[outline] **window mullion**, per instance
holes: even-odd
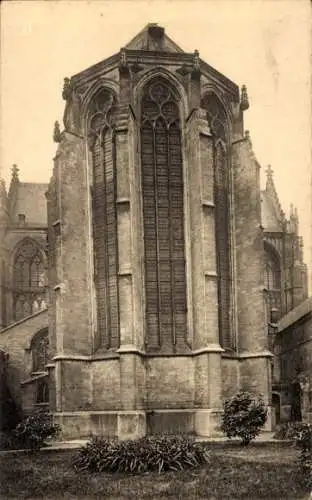
[[[169,215],[168,219],[169,229],[169,254],[170,276],[170,287],[171,309],[172,333],[172,339],[173,345],[176,345],[176,326],[175,322],[176,318],[175,299],[174,273],[173,248],[172,220],[172,189],[170,180],[171,164],[171,155],[170,132],[170,127],[171,126],[167,125],[167,151],[168,173],[168,211]]]
[[[155,211],[155,226],[156,248],[156,276],[157,298],[157,325],[158,345],[161,345],[161,295],[160,286],[160,267],[159,232],[159,227],[158,194],[158,187],[157,164],[157,149],[156,126],[156,121],[152,123],[153,143],[153,167],[154,165],[153,174],[154,179],[155,201],[154,205]]]

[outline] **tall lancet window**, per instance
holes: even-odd
[[[34,239],[26,238],[20,244],[14,258],[14,279],[13,306],[14,320],[18,321],[28,316],[33,314],[46,307],[46,293],[45,282],[46,278],[45,263],[45,256],[43,251]]]
[[[145,88],[142,101],[141,132],[141,154],[142,178],[144,234],[145,262],[146,338],[147,348],[151,350],[162,348],[174,349],[184,346],[187,332],[186,289],[183,200],[183,176],[180,121],[177,95],[169,85],[161,80],[155,80]]]
[[[211,94],[206,94],[202,100],[201,107],[206,109],[209,123],[212,132],[214,136],[214,189],[215,211],[215,228],[218,284],[218,311],[219,321],[220,343],[224,349],[233,349],[233,336],[231,330],[230,312],[231,306],[231,272],[230,249],[229,205],[229,173],[228,150],[228,141],[226,125],[227,121],[225,112],[223,107],[215,95]]]
[[[89,107],[89,143],[92,159],[92,186],[93,232],[94,258],[94,276],[97,305],[97,325],[98,331],[96,347],[109,349],[118,347],[119,343],[118,287],[117,277],[118,263],[116,208],[116,179],[114,149],[114,130],[115,100],[111,92],[102,88],[93,98]]]

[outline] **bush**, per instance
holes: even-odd
[[[294,438],[296,446],[300,449],[300,454],[298,462],[299,468],[299,476],[303,484],[307,489],[311,490],[312,486],[312,424],[304,423],[298,423],[295,430],[294,434]]]
[[[12,431],[0,431],[0,449],[1,451],[6,450],[14,450],[19,449],[19,444],[16,438],[13,434]]]
[[[61,429],[59,425],[53,423],[52,416],[48,413],[38,412],[26,417],[23,421],[19,423],[14,431],[14,435],[22,448],[34,450],[38,449],[46,444],[46,440],[50,438],[56,438],[59,434]]]
[[[278,425],[274,434],[274,439],[283,440],[290,440],[294,441],[296,438],[298,432],[302,427],[302,423],[300,422],[286,422]]]
[[[243,445],[248,445],[260,432],[266,421],[267,415],[267,407],[261,398],[257,398],[250,394],[245,392],[240,392],[225,401],[221,429],[225,434],[229,438],[237,437],[241,439]]]
[[[22,419],[22,413],[20,409],[17,405],[13,398],[8,385],[7,380],[7,370],[6,361],[7,357],[5,353],[0,349],[0,432],[10,433]]]
[[[175,471],[193,467],[197,467],[202,464],[207,463],[209,456],[208,452],[204,444],[195,442],[191,439],[180,436],[150,436],[131,441],[126,441],[108,440],[101,437],[95,437],[84,447],[80,449],[74,460],[73,464],[76,470],[87,470],[93,472],[115,472],[142,473],[150,471],[158,471],[159,473],[170,470]]]

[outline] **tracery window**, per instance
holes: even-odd
[[[50,353],[49,350],[49,345],[48,328],[40,331],[33,337],[31,344],[32,362],[33,367],[32,368],[32,372],[40,372],[45,371],[47,363],[49,362]]]
[[[46,275],[44,257],[43,251],[35,241],[27,238],[20,244],[15,256],[14,263],[14,289],[13,296],[14,316],[15,322],[37,311],[46,307],[45,293],[45,283]]]
[[[270,262],[267,262],[265,269],[265,286],[267,290],[271,290],[274,289],[274,272],[272,266]]]
[[[89,106],[88,123],[89,142],[92,159],[93,182],[92,190],[93,228],[94,260],[94,276],[97,305],[98,347],[108,348],[116,348],[119,344],[118,290],[117,274],[118,264],[116,201],[116,184],[114,134],[115,108],[115,99],[111,92],[102,88],[93,98]]]
[[[280,266],[278,257],[274,255],[270,252],[266,250],[265,255],[265,288],[268,290],[279,290],[281,287]]]
[[[282,306],[281,299],[281,274],[279,257],[270,249],[266,245],[265,254],[264,281],[264,286],[266,291],[267,299],[266,298],[267,306],[267,313],[269,318],[271,317],[271,313],[272,309],[276,309],[278,317],[282,313],[281,306]]]
[[[146,328],[146,344],[148,349],[171,348],[178,345],[184,345],[186,336],[187,320],[184,232],[183,178],[180,118],[179,114],[178,97],[175,92],[165,81],[159,79],[153,81],[144,89],[141,107],[141,158],[142,178],[145,266]]]
[[[225,111],[217,97],[213,94],[208,93],[202,98],[201,107],[207,111],[207,118],[214,137],[214,189],[215,211],[215,229],[218,283],[218,305],[219,327],[220,343],[224,349],[233,349],[234,343],[230,319],[231,299],[231,263],[229,209],[229,172],[228,149],[228,140],[226,126],[227,120]]]

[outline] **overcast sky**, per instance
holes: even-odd
[[[74,74],[117,52],[149,22],[156,22],[164,26],[168,35],[188,53],[198,49],[202,58],[239,85],[247,84],[251,107],[245,114],[245,128],[250,130],[255,154],[262,167],[261,180],[264,185],[266,165],[271,164],[274,171],[275,182],[283,208],[288,216],[291,201],[298,207],[302,233],[305,241],[305,258],[312,266],[311,201],[311,68],[310,62],[311,44],[311,8],[309,0],[258,0],[154,1],[44,1],[1,1],[1,175],[9,182],[11,165],[16,162],[20,169],[20,178],[24,181],[49,182],[55,146],[52,140],[54,120],[62,121],[64,102],[61,97],[63,78]]]

